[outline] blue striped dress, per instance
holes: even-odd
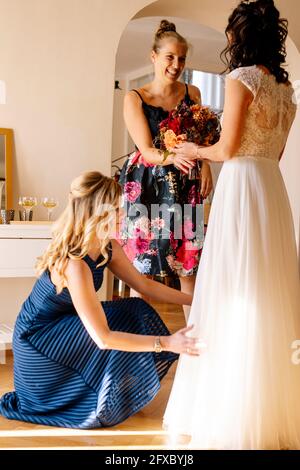
[[[109,427],[121,422],[138,411],[154,398],[160,387],[160,382],[178,355],[171,353],[136,353],[111,350],[101,350],[93,341],[87,332],[75,310],[69,292],[65,287],[59,296],[46,270],[36,282],[30,295],[24,303],[16,321],[13,340],[15,391],[5,394],[0,400],[0,413],[7,418],[40,424],[83,429]],[[168,330],[155,310],[143,300],[135,298],[101,302],[111,330],[147,335],[169,335]],[[84,260],[91,269],[96,291],[102,286],[104,266],[96,268],[101,259],[94,261],[87,255]]]

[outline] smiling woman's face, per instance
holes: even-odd
[[[165,80],[169,82],[174,82],[178,80],[180,76],[184,69],[185,65],[187,52],[187,48],[185,44],[179,42],[175,39],[165,39],[162,43],[158,52],[152,51],[152,62],[154,63],[155,73],[156,76]]]

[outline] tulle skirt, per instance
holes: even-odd
[[[300,290],[294,227],[288,198],[278,162],[264,158],[246,157],[236,157],[227,162],[223,166],[216,189],[204,248],[199,268],[189,323],[195,325],[192,335],[199,335],[208,346],[198,358],[181,355],[173,387],[164,418],[164,426],[172,435],[185,434],[191,436],[190,445],[195,448],[216,449],[300,449]]]

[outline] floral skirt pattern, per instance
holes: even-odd
[[[176,277],[196,275],[204,240],[204,227],[203,202],[200,192],[200,179],[190,179],[172,165],[166,166],[149,166],[143,160],[139,152],[134,152],[128,159],[123,166],[119,182],[123,186],[125,214],[119,240],[126,254],[137,270],[143,274]]]

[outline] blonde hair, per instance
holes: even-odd
[[[155,34],[152,49],[155,53],[158,53],[161,46],[162,41],[165,39],[174,39],[183,44],[186,46],[186,47],[188,51],[189,47],[187,40],[176,31],[176,27],[174,23],[172,23],[167,20],[162,20]]]
[[[57,287],[57,293],[61,292],[65,284],[66,279],[65,274],[65,270],[69,259],[81,259],[87,255],[94,237],[97,236],[100,244],[100,253],[104,259],[97,267],[102,265],[108,260],[109,228],[115,220],[115,215],[119,205],[119,200],[121,196],[121,186],[111,178],[109,178],[96,171],[85,172],[71,183],[71,187],[68,204],[64,211],[55,224],[52,231],[53,236],[52,241],[45,252],[38,260],[36,266],[37,274],[41,275],[47,268],[50,272],[54,267],[59,275],[59,281]]]

